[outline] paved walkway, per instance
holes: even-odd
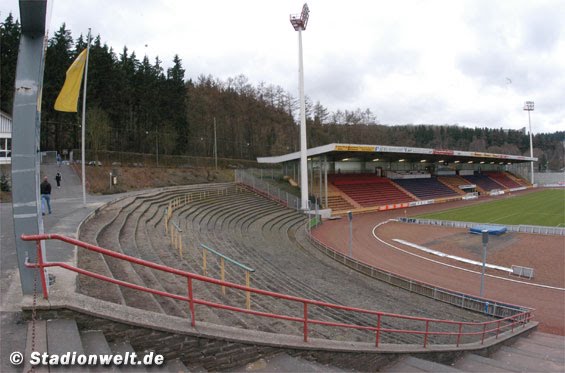
[[[0,366],[0,372],[13,372],[18,371],[9,362],[10,352],[25,351],[26,326],[22,318],[19,305],[21,301],[21,289],[17,263],[13,222],[12,203],[0,203]],[[111,200],[117,198],[117,195],[101,196],[87,195],[87,204],[83,206],[82,191],[80,179],[68,165],[62,165],[51,164],[41,166],[41,176],[48,176],[49,180],[52,185],[52,193],[51,200],[52,214],[43,216],[44,228],[45,233],[57,233],[75,237],[77,229],[81,221],[90,213],[98,207]],[[56,242],[47,242],[47,259],[51,261],[72,261],[75,253],[68,247],[61,249]],[[58,171],[62,174],[61,188],[56,187],[55,176]]]

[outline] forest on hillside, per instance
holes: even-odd
[[[187,79],[181,58],[175,54],[171,68],[163,69],[163,62],[157,57],[151,62],[148,56],[139,57],[125,46],[118,52],[104,42],[99,34],[91,41],[87,93],[87,148],[95,151],[102,150],[153,153],[157,145],[161,154],[202,156],[212,156],[215,123],[219,157],[245,159],[281,154],[297,150],[299,142],[298,111],[298,99],[279,86],[268,83],[252,84],[244,74],[223,80],[202,73],[195,79]],[[307,96],[306,107],[308,146],[312,147],[334,142],[407,146],[480,151],[529,156],[529,137],[525,131],[481,127],[471,128],[454,125],[427,124],[392,126],[381,124],[371,109],[341,110],[331,112],[318,101],[314,102]],[[41,124],[41,150],[80,149],[80,103],[78,114],[58,112],[53,109],[55,100],[64,82],[66,70],[81,51],[86,48],[86,36],[82,34],[74,38],[64,23],[48,41],[44,77]],[[0,25],[0,59],[1,63],[0,96],[0,109],[11,115],[12,111],[20,25],[11,14]],[[534,155],[539,158],[538,169],[560,170],[564,167],[565,130],[553,133],[542,133],[534,135]]]

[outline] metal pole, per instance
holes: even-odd
[[[327,170],[328,167],[327,162],[327,156],[324,156],[324,176],[325,194],[325,208],[328,208],[328,189]]]
[[[528,110],[529,129],[530,149],[530,157],[534,158],[533,157],[533,140],[531,124],[530,111],[532,110]],[[534,182],[534,162],[532,161],[530,162],[531,168],[531,183],[533,186]]]
[[[81,168],[82,184],[83,204],[86,205],[86,186],[85,163],[85,126],[86,104],[87,81],[89,58],[89,53],[91,37],[91,29],[89,28],[87,43],[87,50],[85,68],[84,76],[83,95],[82,115],[81,134]]]
[[[486,264],[487,249],[488,237],[488,230],[484,230],[483,229],[482,234],[483,251],[482,260],[481,283],[480,286],[480,297],[484,297],[484,283]]]
[[[305,107],[304,84],[303,58],[302,45],[302,29],[298,28],[299,50],[299,85],[300,107],[300,163],[301,185],[301,206],[302,210],[308,210],[308,195],[307,154],[306,128]]]
[[[217,151],[217,144],[216,127],[216,119],[214,116],[214,152],[215,166],[215,170],[219,169],[218,168]]]
[[[159,165],[159,135],[158,131],[155,131],[156,137],[156,163],[158,167]]]
[[[320,207],[321,209],[323,195],[322,194],[322,158],[320,155],[319,162],[319,189],[318,204]]]
[[[349,257],[352,258],[352,212],[350,211],[348,211],[349,227]]]
[[[315,182],[314,173],[314,161],[313,159],[309,161],[310,173],[309,178],[310,176],[309,182],[310,180],[309,189],[310,190],[312,190],[312,195],[314,192],[313,193],[314,187],[314,180]]]

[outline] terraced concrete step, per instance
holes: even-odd
[[[69,352],[79,354],[84,354],[82,343],[76,322],[70,319],[56,319],[52,320],[48,320],[46,325],[48,353],[51,355],[62,355]],[[90,370],[86,367],[80,366],[72,366],[72,372],[87,372]]]
[[[565,351],[565,336],[561,336],[539,332],[536,331],[528,336],[527,338],[521,339],[522,340],[533,342],[544,346],[556,348],[562,351]]]
[[[436,372],[440,373],[447,372],[462,372],[462,370],[449,366],[425,360],[417,358],[410,356],[401,358],[392,364],[383,368],[379,371],[386,372]]]
[[[175,359],[166,363],[166,365],[161,370],[162,372],[177,373],[185,373],[194,372],[188,369],[179,359]],[[150,369],[149,369],[150,372],[154,370]]]
[[[538,354],[511,347],[503,346],[490,357],[493,359],[520,367],[522,371],[537,372],[561,372],[565,371],[565,367],[563,363],[556,362],[548,359]]]
[[[27,334],[25,355],[25,360],[23,372],[29,372],[32,367],[30,363],[30,358],[32,350],[38,352],[42,354],[48,352],[47,339],[46,325],[46,321],[41,320],[37,320],[34,322],[28,322],[27,327]],[[39,373],[48,373],[49,369],[46,367],[35,367],[32,372]],[[32,338],[34,341],[32,344]]]
[[[82,343],[76,322],[70,319],[55,319],[53,320],[48,320],[46,325],[47,331],[48,352],[51,354],[62,354],[70,351],[79,354],[84,354]]]
[[[125,359],[127,353],[131,354],[132,353],[136,353],[135,351],[129,342],[125,342],[121,341],[122,342],[115,342],[109,345],[113,353],[122,355]],[[123,372],[146,372],[147,370],[141,365],[137,366],[119,366],[119,370]],[[138,361],[141,356],[138,353],[137,355]]]
[[[105,355],[112,354],[110,347],[104,335],[101,331],[87,331],[79,333],[81,338],[83,347],[85,354],[90,355]],[[90,373],[97,372],[118,372],[117,368],[113,366],[98,366],[89,368]]]
[[[188,371],[188,372],[193,373],[206,373],[209,371],[200,365],[197,365],[193,364],[191,365],[187,365]]]
[[[271,357],[266,358],[262,358],[256,361],[234,369],[230,369],[230,372],[239,372],[237,373],[248,372],[256,373],[263,372],[329,372],[345,372],[347,371],[332,366],[310,361],[297,357],[293,357],[285,353],[281,353]]]
[[[108,343],[104,335],[101,331],[87,331],[81,333],[81,337],[83,348],[86,354],[111,354],[112,352]]]
[[[523,370],[521,368],[508,363],[501,362],[493,359],[484,357],[474,354],[466,354],[463,358],[459,359],[454,365],[454,367],[463,371],[468,372],[520,372]]]
[[[512,345],[512,347],[522,351],[527,352],[533,354],[537,357],[553,361],[564,364],[565,362],[565,348],[560,348],[543,344],[538,343],[537,341],[525,338],[521,339]]]

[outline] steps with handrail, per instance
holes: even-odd
[[[331,261],[321,260],[312,256],[313,248],[309,248],[303,235],[305,216],[292,210],[283,209],[275,203],[246,191],[240,192],[235,199],[233,195],[220,195],[192,202],[175,210],[174,218],[180,222],[187,235],[192,235],[191,242],[205,242],[216,248],[220,249],[233,258],[258,269],[252,280],[253,285],[266,289],[318,299],[333,303],[354,301],[359,306],[393,311],[421,309],[418,314],[441,318],[447,315],[457,319],[476,320],[482,318],[476,314],[445,306],[426,299],[418,299],[416,307],[414,296],[343,269]],[[99,228],[116,242],[115,248],[145,258],[198,273],[197,261],[200,254],[192,248],[186,252],[183,259],[171,248],[163,226],[164,209],[170,199],[184,194],[186,189],[161,195],[136,196],[134,202],[128,201],[113,207],[123,212],[124,218],[107,214],[106,221],[99,224],[106,226],[108,221],[117,222],[118,228]],[[235,317],[228,312],[213,310],[206,311],[207,307],[198,307],[197,318],[230,325],[282,332],[301,328],[298,324],[239,316]],[[186,285],[156,273],[137,271],[139,279],[166,291],[185,291]],[[375,323],[372,319],[360,316],[345,315],[335,310],[311,310],[313,316],[343,322]],[[218,288],[208,290],[206,284],[194,289],[210,299],[221,301],[227,304],[237,304],[244,296],[235,292],[223,297]],[[282,313],[298,311],[295,306],[278,305],[258,297],[252,297],[253,309],[262,310],[276,309]],[[337,332],[313,326],[315,336],[332,338],[340,334],[352,340],[363,340],[362,332],[341,330]],[[166,301],[177,306],[165,309],[166,302],[158,301],[162,312],[178,315],[186,314],[186,305],[173,300]],[[418,336],[392,334],[383,336],[384,340],[396,343],[417,343]],[[233,281],[243,283],[242,274],[232,273]],[[219,279],[218,272],[209,267],[210,275]],[[335,286],[335,283],[342,283],[347,278],[347,286]],[[127,245],[132,236],[135,244]],[[360,295],[356,298],[350,296],[356,293]],[[97,216],[104,217],[102,211]]]

